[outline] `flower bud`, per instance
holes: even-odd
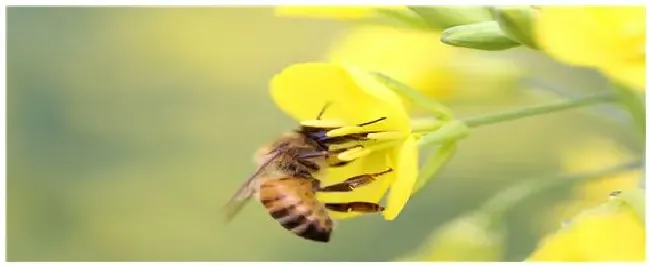
[[[442,42],[453,46],[481,50],[490,50],[488,51],[503,50],[513,48],[519,46],[520,44],[510,39],[501,29],[497,21],[486,21],[477,23],[452,27],[445,29],[442,33],[441,40]]]
[[[557,232],[546,237],[528,259],[528,261],[565,261],[600,262],[645,261],[645,234],[644,211],[644,190],[640,189],[622,191],[620,194],[611,197],[608,202],[595,208],[584,211]]]
[[[504,247],[504,231],[502,227],[494,222],[492,218],[487,213],[481,212],[478,212],[455,219],[436,230],[423,246],[418,250],[408,256],[398,259],[401,261],[498,261],[502,258]]]
[[[501,30],[510,38],[531,48],[538,49],[534,38],[533,27],[535,10],[528,6],[514,6],[512,7],[495,7],[490,9]]]

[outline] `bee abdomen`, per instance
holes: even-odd
[[[320,242],[328,242],[332,229],[332,222],[327,213],[325,207],[314,199],[311,182],[302,178],[288,179],[278,180],[266,183],[266,187],[262,186],[259,199],[268,211],[270,215],[283,227],[294,234],[309,240]]]
[[[306,216],[301,214],[289,217],[289,219],[284,219],[280,221],[281,225],[295,234],[304,238],[307,239],[319,242],[328,242],[330,238],[331,232],[331,228],[327,228],[322,225],[319,220],[311,220]]]
[[[328,242],[331,234],[331,226],[327,227],[327,223],[321,224],[321,219],[314,219],[311,212],[296,212],[296,205],[292,205],[288,207],[276,210],[270,212],[271,216],[275,219],[286,229],[301,237],[311,240],[321,242]]]
[[[310,221],[305,228],[298,232],[294,231],[297,235],[303,236],[301,237],[314,241],[321,242],[329,242],[331,233],[331,228],[326,228],[321,225],[318,221]]]

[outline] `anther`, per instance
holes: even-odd
[[[355,147],[344,152],[337,154],[337,158],[342,161],[352,161],[359,158],[364,156],[370,154],[371,150],[361,147]]]
[[[399,131],[384,131],[386,132],[381,132],[369,133],[366,138],[373,139],[385,140],[388,139],[401,139],[405,137],[407,135],[403,132]]]

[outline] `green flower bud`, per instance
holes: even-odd
[[[510,38],[533,49],[537,49],[537,46],[534,37],[533,27],[535,10],[528,6],[515,6],[511,7],[497,7],[491,8],[492,15],[498,23],[502,31]]]
[[[489,8],[480,6],[478,7],[444,6],[411,6],[409,8],[419,15],[431,28],[440,30],[451,27],[468,24],[471,24],[483,21],[487,21],[492,19]]]
[[[508,49],[520,46],[520,44],[510,39],[501,29],[497,21],[487,21],[477,23],[452,27],[447,29],[442,32],[441,40],[442,42],[453,46],[481,50],[487,50],[491,51]]]
[[[404,257],[397,260],[402,261],[462,261],[466,262],[473,261],[499,261],[502,257],[504,250],[505,229],[494,222],[488,213],[480,212],[475,213],[455,219],[436,230],[428,240],[419,249]]]

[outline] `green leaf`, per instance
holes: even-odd
[[[511,40],[501,29],[497,21],[486,21],[473,24],[457,26],[446,29],[442,33],[441,40],[442,42],[453,46],[481,50],[493,51],[509,49],[520,46],[518,42]]]
[[[490,9],[500,28],[509,38],[534,49],[539,49],[535,41],[534,30],[533,25],[534,21],[535,11],[529,6],[517,6],[513,7],[494,7]]]

